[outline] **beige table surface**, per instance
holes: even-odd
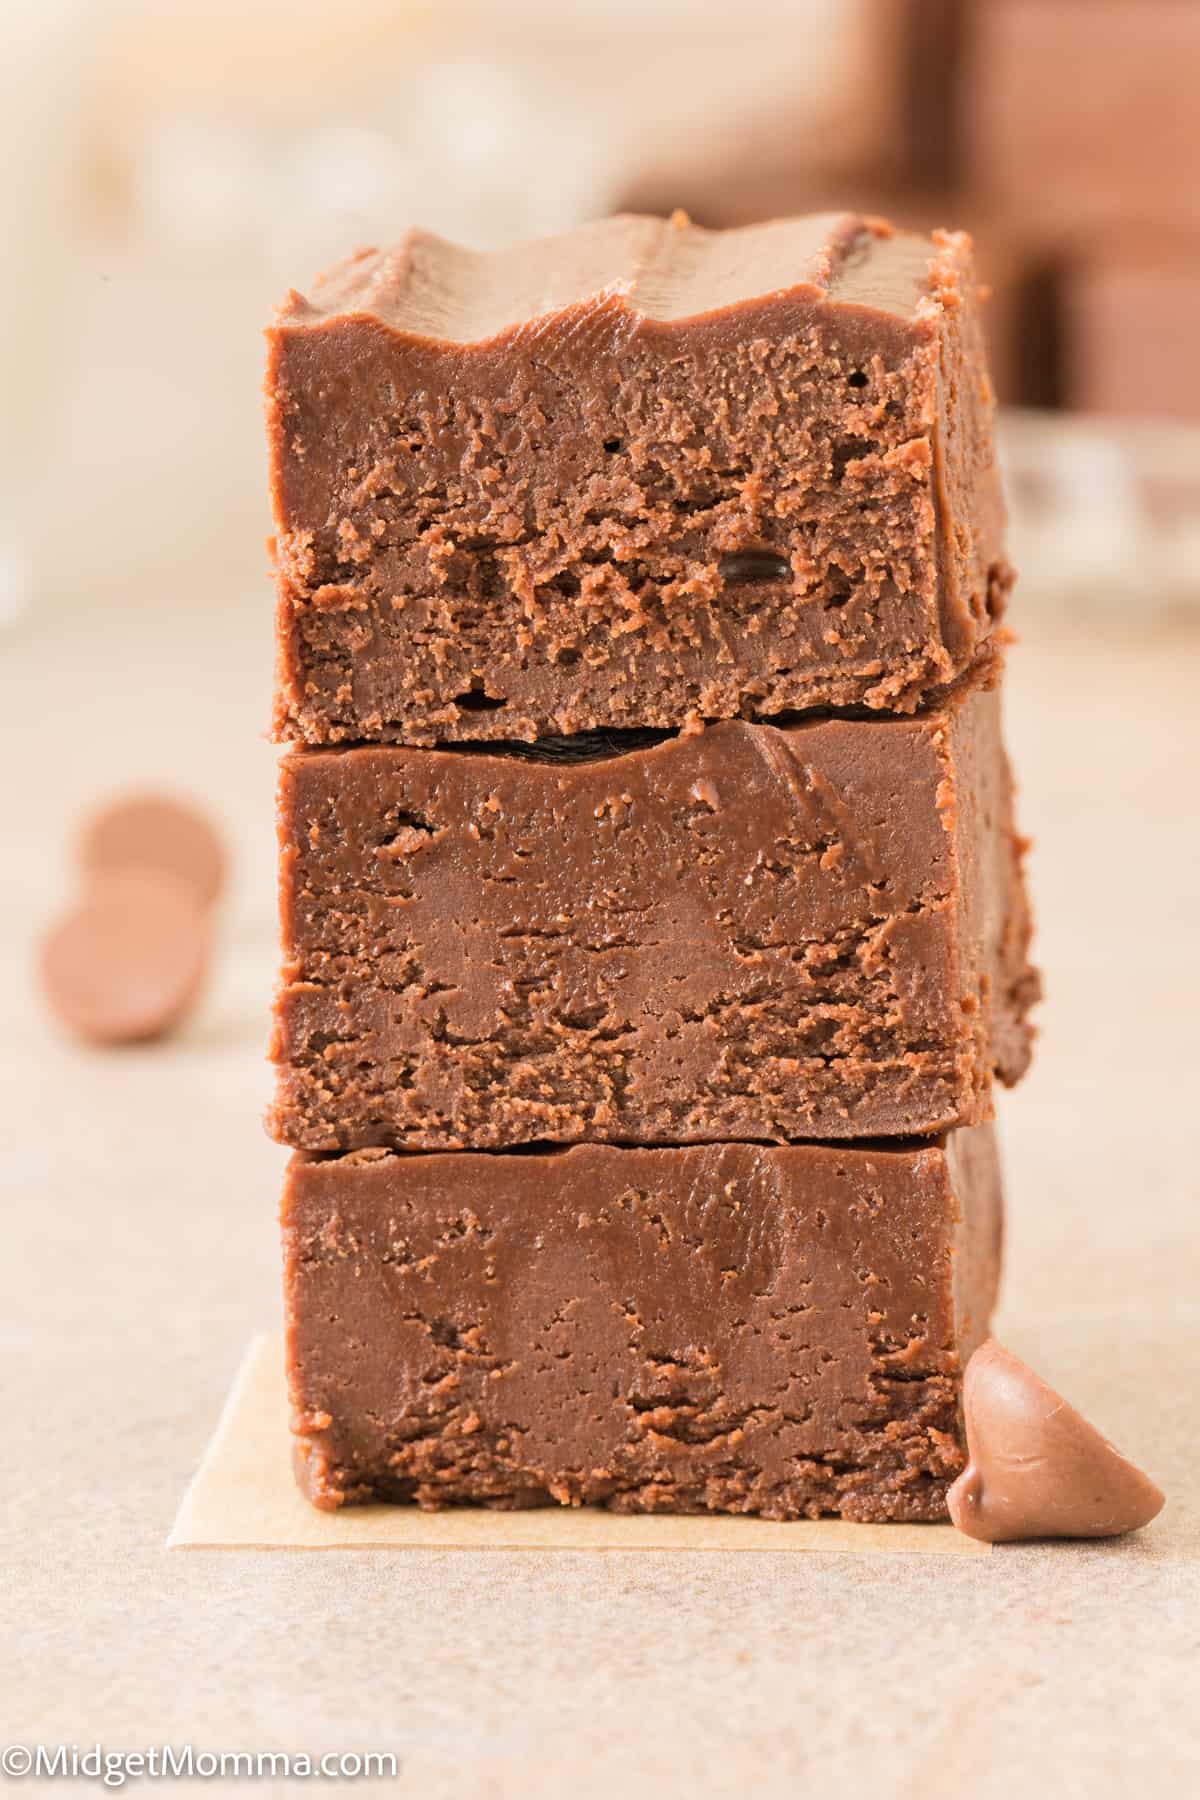
[[[250,1335],[278,1325],[274,1207],[283,1158],[258,1125],[268,1083],[262,1058],[273,949],[270,795],[274,754],[262,740],[269,667],[266,587],[237,607],[42,613],[0,639],[0,956],[4,1241],[4,1553],[0,1738],[130,1750],[168,1742],[212,1750],[393,1750],[402,1774],[381,1789],[431,1796],[774,1795],[1179,1795],[1200,1793],[1200,1323],[1197,1135],[1200,879],[1196,811],[1198,638],[1021,619],[1026,641],[1013,660],[1008,714],[1033,860],[1049,995],[1037,1069],[1001,1110],[1012,1210],[1003,1333],[1163,1482],[1170,1508],[1141,1538],[1112,1545],[1008,1548],[984,1559],[747,1554],[164,1551],[164,1538]],[[28,946],[66,881],[68,824],[91,795],[133,780],[192,789],[223,814],[238,857],[216,982],[187,1033],[168,1047],[101,1056],[64,1044],[38,1008]]]

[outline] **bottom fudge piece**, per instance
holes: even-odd
[[[962,1366],[987,1329],[1000,1269],[1001,1193],[992,1132],[986,1125],[918,1144],[769,1146],[742,1143],[674,1148],[579,1147],[502,1154],[357,1152],[338,1159],[293,1158],[283,1204],[290,1387],[301,1484],[318,1507],[373,1500],[503,1507],[590,1503],[625,1511],[756,1513],[775,1520],[833,1514],[862,1521],[943,1519],[947,1488],[966,1463],[959,1405]]]

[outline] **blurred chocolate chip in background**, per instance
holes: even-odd
[[[97,807],[84,821],[75,846],[81,880],[79,897],[52,924],[41,942],[39,974],[44,997],[59,1023],[75,1036],[96,1046],[143,1042],[162,1037],[178,1026],[201,994],[212,946],[211,914],[225,882],[227,857],[221,836],[208,816],[193,804],[162,794],[139,792],[118,796]]]
[[[175,877],[190,887],[205,908],[216,902],[224,883],[227,859],[222,841],[211,821],[194,805],[166,795],[147,792],[123,795],[98,808],[85,823],[79,837],[78,856],[80,866],[87,878],[125,868],[155,869]]]
[[[200,993],[207,966],[210,936],[206,910],[194,887],[170,873],[147,868],[124,868],[96,874],[81,898],[55,922],[41,943],[40,970],[43,992],[55,1016],[72,1034],[97,1045],[111,1045],[150,1040],[161,1036],[178,1024]]]

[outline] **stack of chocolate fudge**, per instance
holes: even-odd
[[[414,231],[394,250],[357,254],[277,313],[267,381],[278,602],[282,962],[276,1017],[274,1135],[293,1150],[283,1205],[289,1374],[301,1483],[319,1507],[373,1499],[500,1506],[592,1503],[625,1510],[935,1520],[962,1465],[961,1369],[987,1328],[999,1278],[1002,1198],[991,1124],[993,1083],[1014,1083],[1029,1062],[1029,922],[1000,723],[1001,615],[1010,582],[970,243],[962,236],[907,237],[867,217],[831,214],[718,233],[649,217],[621,217],[506,253],[477,255]]]

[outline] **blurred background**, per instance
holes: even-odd
[[[687,211],[703,225],[732,225],[806,209],[850,204],[913,224],[970,227],[989,286],[993,375],[1010,414],[1004,433],[1024,587],[1089,606],[1133,599],[1154,613],[1196,606],[1200,585],[1200,107],[1200,8],[1190,0],[745,0],[734,10],[695,0],[338,0],[3,0],[0,136],[8,179],[0,205],[13,267],[0,295],[0,617],[27,606],[237,604],[262,589],[265,516],[258,392],[262,324],[273,300],[355,244],[390,240],[411,220],[480,247],[555,229],[620,208]]]

